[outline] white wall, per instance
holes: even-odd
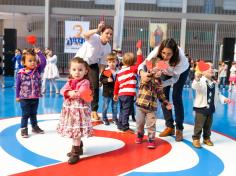
[[[41,16],[36,16],[30,17],[26,15],[18,15],[20,14],[14,15],[15,14],[11,15],[5,16],[5,19],[3,19],[3,29],[6,28],[12,28],[17,29],[17,36],[20,37],[24,37],[28,35],[28,34],[32,34],[43,37],[42,34],[43,33],[38,31],[37,28],[39,28],[39,26],[38,25],[36,29],[37,30],[34,30],[30,32],[28,30],[28,24],[33,22],[42,21],[45,19]],[[40,29],[41,32],[42,29]]]

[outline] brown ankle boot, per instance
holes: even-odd
[[[164,137],[174,135],[175,131],[175,129],[174,128],[166,127],[163,132],[162,131],[159,135],[159,137]]]
[[[80,144],[80,148],[79,155],[83,155],[83,141],[81,140]],[[73,149],[73,145],[71,151],[67,153],[67,156],[70,157]]]
[[[183,132],[179,130],[176,130],[176,139],[174,139],[178,142],[182,141],[183,139]]]
[[[92,111],[91,116],[94,120],[100,120],[100,118],[97,113],[96,111]]]
[[[201,148],[202,147],[200,143],[200,140],[198,139],[195,140],[194,139],[192,143],[195,148]]]
[[[79,161],[80,157],[79,155],[80,147],[81,146],[72,146],[72,149],[70,157],[68,161],[69,164],[75,164]]]

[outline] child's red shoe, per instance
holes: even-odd
[[[151,140],[149,141],[148,142],[147,148],[151,149],[155,149],[156,147],[155,141]]]
[[[136,137],[135,143],[137,144],[141,144],[143,142],[143,138]]]

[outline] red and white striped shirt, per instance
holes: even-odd
[[[142,63],[143,57],[142,55],[137,55],[137,61],[135,65],[127,67],[128,66],[122,66],[121,70],[117,72],[116,79],[114,90],[114,95],[123,96],[135,96],[136,94],[136,87],[137,81],[136,77],[138,69],[138,66]]]

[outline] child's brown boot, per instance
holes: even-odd
[[[80,148],[79,155],[83,155],[83,141],[81,140],[80,144]],[[72,149],[73,151],[73,145],[72,148],[70,152],[68,153],[67,154],[68,157],[72,156],[71,155]]]
[[[80,157],[79,155],[80,147],[81,146],[72,146],[72,149],[70,157],[68,161],[69,164],[75,164],[79,161]]]

